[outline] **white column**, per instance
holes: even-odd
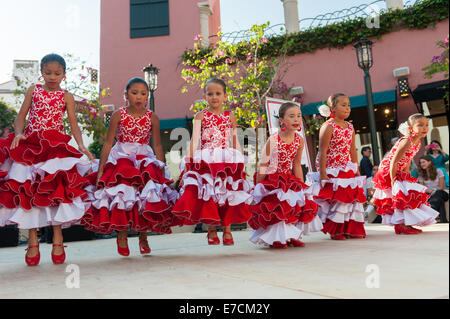
[[[300,30],[299,22],[298,7],[298,0],[280,0],[283,2],[284,12],[285,21],[286,33],[292,33],[299,32]]]
[[[386,8],[389,9],[403,9],[404,7],[403,0],[386,0]]]
[[[197,3],[200,13],[200,34],[202,37],[202,41],[201,43],[202,47],[208,47],[209,45],[209,17],[212,13],[212,11],[209,5],[209,1],[205,1]]]

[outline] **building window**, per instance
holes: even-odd
[[[130,0],[130,37],[132,38],[149,37],[165,35],[169,35],[169,9],[168,0]]]

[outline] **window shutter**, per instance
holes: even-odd
[[[149,37],[165,35],[169,35],[169,9],[168,0],[130,0],[130,37],[132,38]]]

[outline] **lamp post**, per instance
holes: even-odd
[[[151,111],[153,112],[154,110],[154,91],[156,91],[158,84],[158,75],[159,69],[151,64],[149,64],[149,65],[143,68],[143,71],[145,76],[145,80],[148,84],[150,93],[149,98],[149,106]]]
[[[371,81],[369,70],[373,66],[372,46],[373,42],[362,37],[358,42],[354,44],[356,50],[358,65],[364,72],[364,79],[366,95],[369,124],[373,154],[374,165],[379,165],[380,161],[378,143],[377,138],[375,117],[372,92]]]

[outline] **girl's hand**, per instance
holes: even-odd
[[[321,174],[320,177],[320,181],[324,181],[325,179],[325,181],[329,180],[329,178],[326,174],[324,175]]]
[[[101,178],[103,174],[104,173],[99,171],[97,175],[96,184],[95,183],[96,189],[99,189],[99,181]]]
[[[79,145],[79,150],[83,153],[88,157],[90,161],[94,161],[95,159],[95,158],[92,154],[88,149],[88,148],[83,145],[81,145],[80,147]]]
[[[13,149],[18,146],[20,141],[23,140],[27,139],[26,138],[23,134],[19,134],[17,135],[16,135],[11,144],[10,149]]]

